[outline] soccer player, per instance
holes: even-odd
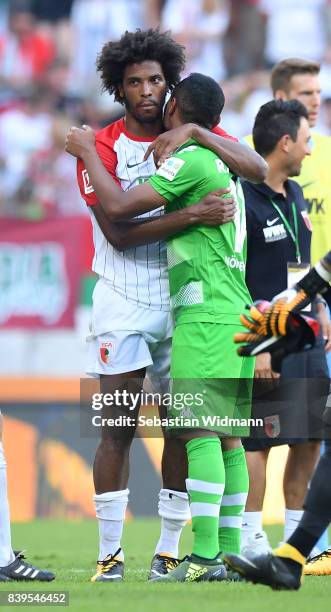
[[[277,95],[277,100],[261,107],[256,119],[253,134],[256,149],[270,164],[267,180],[261,185],[243,184],[247,204],[248,232],[248,264],[246,274],[248,287],[254,299],[269,298],[287,287],[288,268],[296,269],[300,273],[300,265],[290,266],[291,262],[309,263],[311,230],[306,204],[301,190],[296,183],[286,180],[290,176],[301,176],[301,162],[314,155],[314,146],[310,155],[307,144],[300,150],[299,136],[293,140],[294,128],[293,121],[282,102],[299,102],[294,96],[289,100],[283,100]],[[279,437],[258,436],[252,436],[244,441],[249,472],[252,477],[244,517],[242,539],[242,553],[249,557],[271,549],[262,525],[262,509],[266,483],[266,468],[270,447],[288,443],[290,447],[283,480],[285,503],[284,541],[293,532],[303,513],[302,506],[306,490],[319,454],[320,441],[301,436],[285,435],[289,414],[276,410],[270,401],[270,412],[265,415],[265,422],[272,422],[281,429]],[[310,415],[312,423],[315,410],[317,414],[323,409],[323,398],[327,393],[329,377],[324,349],[330,350],[331,345],[330,336],[325,347],[322,336],[328,327],[325,305],[321,302],[314,305],[314,311],[323,323],[322,333],[313,351],[300,355],[293,355],[283,362],[282,379],[310,378],[306,393],[303,382],[298,388],[296,400],[299,409]],[[256,356],[255,378],[277,378],[271,367],[270,355],[263,353]],[[312,113],[303,104],[307,114],[302,120],[308,130]],[[297,232],[293,214],[297,210]],[[275,406],[276,398],[275,393],[271,395]],[[302,418],[297,423],[305,423]],[[299,397],[299,389],[303,390]]]
[[[311,155],[305,158],[300,175],[296,178],[303,190],[313,228],[311,254],[313,263],[319,260],[328,248],[331,228],[331,180],[327,161],[331,156],[331,137],[311,131]],[[275,99],[291,100],[296,99],[303,103],[307,109],[310,128],[314,128],[317,122],[321,103],[321,90],[319,80],[320,65],[316,62],[298,58],[290,58],[277,63],[272,70],[271,79],[271,86]]]
[[[82,196],[90,208],[94,234],[95,254],[92,268],[100,276],[93,295],[92,329],[89,344],[87,372],[100,378],[101,393],[113,393],[117,390],[129,390],[129,386],[141,387],[146,373],[154,383],[168,375],[172,332],[165,245],[163,239],[194,224],[225,222],[233,217],[233,208],[222,207],[218,199],[209,197],[188,211],[179,211],[164,217],[162,208],[146,214],[147,224],[110,222],[103,210],[83,162],[78,162],[78,180]],[[154,30],[132,32],[126,32],[119,41],[107,43],[96,61],[104,89],[125,107],[125,117],[97,133],[97,150],[107,171],[125,192],[148,179],[155,171],[153,156],[144,161],[144,155],[154,138],[163,131],[162,116],[166,93],[179,81],[185,60],[183,50],[168,34]],[[99,527],[100,544],[98,570],[92,581],[110,581],[123,579],[124,556],[120,546],[128,494],[129,451],[134,434],[134,427],[121,429],[104,428],[94,463],[95,504]],[[159,514],[161,518],[161,533],[152,563],[152,575],[164,574],[178,563],[178,544],[181,531],[190,515],[185,483],[187,469],[185,450],[177,441],[166,436],[162,462],[163,486],[159,495]],[[230,163],[232,169],[255,181],[264,175],[265,167],[259,156],[250,154],[243,145],[215,135],[203,133],[195,127],[195,136],[215,143],[225,162]],[[103,417],[125,414],[126,406],[104,407]],[[188,138],[186,125],[172,140],[172,151]],[[135,418],[140,406],[129,413]]]
[[[328,170],[327,161],[331,155],[331,136],[317,134],[314,129],[311,133],[311,155],[304,159],[300,175],[295,179],[302,187],[313,229],[311,253],[313,263],[319,260],[328,248],[331,225],[331,179]],[[314,128],[317,122],[321,103],[321,89],[319,79],[320,66],[317,62],[299,58],[288,58],[277,63],[273,68],[271,75],[271,88],[275,99],[291,100],[296,99],[303,103],[307,110],[310,129]],[[252,143],[252,137],[247,137],[248,142]]]
[[[189,211],[194,203],[211,190],[230,187],[238,207],[234,222],[214,228],[193,226],[168,240],[168,262],[171,300],[175,316],[175,325],[171,358],[171,372],[175,391],[182,390],[181,379],[193,379],[194,388],[202,390],[202,382],[207,391],[207,410],[222,417],[237,411],[237,396],[226,398],[227,383],[220,380],[230,377],[236,379],[253,377],[253,363],[238,357],[232,347],[233,324],[240,309],[250,297],[244,280],[246,239],[244,201],[240,184],[222,161],[211,151],[190,140],[176,151],[147,182],[122,194],[105,172],[94,146],[94,134],[90,129],[82,130],[74,128],[68,141],[67,150],[82,158],[100,202],[106,214],[114,220],[166,205],[166,211]],[[166,575],[157,579],[168,581],[220,580],[225,574],[218,551],[239,550],[242,514],[248,490],[248,482],[244,452],[239,438],[226,425],[205,427],[200,420],[198,429],[186,431],[179,427],[175,435],[185,441],[188,458],[188,477],[186,483],[189,494],[194,536],[193,554]],[[164,122],[166,128],[176,128],[184,123],[192,122],[209,129],[218,122],[224,103],[223,92],[214,80],[199,74],[192,74],[176,86],[167,105]],[[184,386],[188,392],[193,382],[189,380]],[[175,406],[169,412],[173,417],[176,413]],[[237,383],[233,392],[239,392]]]
[[[250,560],[243,556],[226,555],[226,561],[233,569],[252,582],[265,584],[277,589],[298,589],[301,585],[301,579],[307,557],[331,521],[331,461],[330,422],[326,423],[327,436],[325,444],[325,452],[320,459],[312,480],[304,505],[305,510],[298,526],[289,539],[272,553],[262,555]],[[331,250],[293,288],[276,297],[271,305],[262,313],[254,305],[251,309],[249,321],[245,316],[242,322],[247,322],[248,334],[238,334],[236,342],[245,342],[244,355],[254,354],[265,349],[265,339],[273,335],[277,338],[285,337],[289,334],[302,333],[291,326],[291,313],[297,312],[308,303],[313,300],[317,293],[323,294],[331,305],[331,295],[329,283],[331,282]],[[326,562],[330,557],[325,553]],[[268,350],[273,351],[269,344]],[[329,573],[326,568],[325,574]],[[311,573],[309,569],[306,573]]]
[[[42,570],[32,565],[26,561],[24,556],[21,552],[13,551],[11,544],[11,534],[9,508],[7,492],[7,470],[2,438],[3,422],[3,418],[0,411],[0,582],[21,581],[52,581],[56,577],[53,573],[47,570]]]

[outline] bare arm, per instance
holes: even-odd
[[[200,203],[169,214],[160,216],[159,218],[135,221],[123,221],[111,222],[100,204],[95,205],[91,209],[106,239],[118,250],[124,250],[124,249],[163,240],[184,230],[195,225],[200,224],[214,226],[226,223],[234,218],[235,205],[230,204],[225,207],[220,207],[218,196],[210,194],[204,198]]]
[[[143,213],[160,207],[167,203],[166,199],[161,196],[147,183],[142,184],[123,192],[108,173],[99,157],[94,145],[82,153],[82,157],[90,179],[102,207],[108,218],[113,221],[121,219],[130,218]]]
[[[252,149],[246,145],[221,136],[214,133],[193,123],[189,123],[164,133],[157,137],[146,151],[145,160],[153,151],[155,162],[158,166],[181,145],[192,137],[203,146],[211,150],[226,163],[233,173],[252,182],[261,183],[265,179],[268,166],[264,159]]]
[[[95,148],[95,136],[94,132],[91,128],[85,127],[85,129],[73,128],[69,131],[66,141],[66,151],[75,156],[79,157],[83,160],[88,173],[90,181],[93,185],[99,201],[108,219],[112,221],[117,221],[121,219],[130,218],[140,214],[160,207],[167,204],[167,200],[157,193],[149,183],[145,183],[137,186],[125,192],[122,191],[109,174],[105,168]],[[229,189],[222,189],[214,193],[219,196],[227,195],[225,202],[218,198],[218,206],[224,213],[230,210],[233,214],[235,210],[230,208],[233,203],[233,198],[229,197]],[[219,225],[234,218],[225,214],[226,221],[219,221]]]
[[[265,180],[268,166],[264,159],[251,148],[251,147],[218,135],[208,130],[196,125],[193,129],[193,138],[197,140],[200,144],[210,149],[219,157],[223,160],[233,173],[252,182],[260,183]]]
[[[65,148],[67,152],[82,159],[84,163],[89,176],[89,179],[97,195],[98,199],[108,218],[113,221],[125,218],[130,218],[143,213],[160,207],[167,203],[165,199],[161,196],[147,183],[139,185],[125,192],[122,191],[107,171],[102,162],[97,152],[95,145],[95,132],[89,127],[85,125],[83,129],[72,127],[67,135]]]

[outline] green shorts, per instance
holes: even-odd
[[[233,339],[234,334],[240,330],[240,326],[227,324],[195,322],[178,324],[174,331],[171,357],[172,401],[168,409],[168,427],[171,431],[194,429],[203,429],[216,432],[220,435],[240,437],[249,435],[251,408],[251,394],[255,359],[238,357]]]

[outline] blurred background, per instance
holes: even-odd
[[[13,520],[29,520],[35,516],[93,516],[91,466],[97,440],[82,440],[79,431],[79,377],[84,375],[84,355],[93,287],[96,280],[90,270],[93,249],[89,217],[76,185],[75,161],[62,150],[69,125],[87,123],[96,129],[120,117],[124,109],[110,97],[102,93],[95,69],[95,58],[105,41],[118,39],[124,31],[157,26],[172,32],[176,39],[186,47],[187,59],[186,74],[196,70],[210,75],[222,84],[226,100],[221,126],[239,138],[251,132],[254,118],[260,105],[271,98],[269,86],[270,70],[274,63],[286,57],[297,56],[321,62],[322,108],[317,131],[331,136],[331,0],[129,0],[0,0],[0,405],[6,417],[6,449],[8,457]],[[138,440],[134,447],[132,490],[132,515],[155,514],[162,440]],[[282,511],[279,473],[287,450],[279,448],[270,464],[271,482],[265,510],[268,521],[281,521]],[[22,477],[26,491],[22,495]]]

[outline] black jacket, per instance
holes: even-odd
[[[295,202],[297,213],[299,243],[302,263],[310,263],[311,228],[301,187],[296,182],[289,180],[285,184],[287,197],[275,192],[264,183],[260,184],[254,184],[247,181],[242,182],[245,197],[248,244],[246,274],[246,283],[253,299],[265,299],[270,300],[277,294],[287,288],[287,262],[296,262],[296,249],[294,243],[277,211],[272,204],[270,198],[274,201],[288,220],[293,230],[294,224],[291,203]]]

